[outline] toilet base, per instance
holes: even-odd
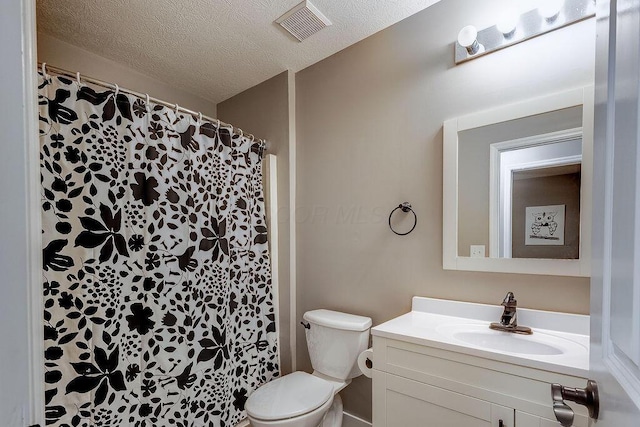
[[[341,427],[343,418],[343,405],[342,400],[339,394],[335,394],[332,405],[325,416],[323,422],[317,427]]]

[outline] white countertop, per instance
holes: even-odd
[[[589,374],[589,316],[524,309],[518,309],[518,325],[531,327],[534,332],[530,337],[513,334],[515,339],[531,339],[549,343],[562,350],[562,354],[525,354],[506,351],[500,351],[478,345],[474,345],[454,338],[450,332],[464,330],[489,330],[489,322],[498,322],[504,308],[499,305],[487,305],[419,297],[414,297],[411,312],[372,328],[372,335],[465,354],[538,369],[586,378]],[[494,331],[498,334],[508,334],[512,333]]]

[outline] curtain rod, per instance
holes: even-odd
[[[232,128],[232,133],[247,137],[253,141],[261,143],[260,159],[267,152],[267,142],[263,139],[259,139],[249,133],[245,133],[239,128],[233,126],[218,119],[203,115],[202,113],[187,109],[178,105],[177,103],[173,104],[145,94],[128,89],[119,87],[117,84],[111,83],[98,79],[82,75],[78,72],[74,73],[68,70],[49,65],[45,62],[38,61],[38,65],[45,76],[47,70],[51,71],[55,74],[62,75],[75,79],[79,83],[82,81],[111,89],[117,90],[120,92],[124,92],[144,100],[147,100],[190,115],[200,120],[205,119],[213,123],[217,123],[221,126]]]

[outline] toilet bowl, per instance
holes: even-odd
[[[305,372],[294,372],[264,385],[251,395],[245,406],[247,413],[253,427],[318,427],[333,403],[334,391],[330,383]]]
[[[342,401],[338,393],[351,382],[351,379],[362,374],[357,365],[358,355],[368,347],[371,318],[327,310],[315,310],[304,313],[306,340],[314,372],[310,374],[300,371],[289,374],[261,386],[249,396],[245,406],[248,417],[253,427],[342,427]]]
[[[323,421],[330,406],[332,405],[333,399],[329,399],[324,405],[307,414],[288,419],[282,419],[269,421],[251,418],[251,427],[319,427]]]

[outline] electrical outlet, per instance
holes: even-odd
[[[470,257],[475,258],[481,258],[485,257],[485,245],[470,245]]]

